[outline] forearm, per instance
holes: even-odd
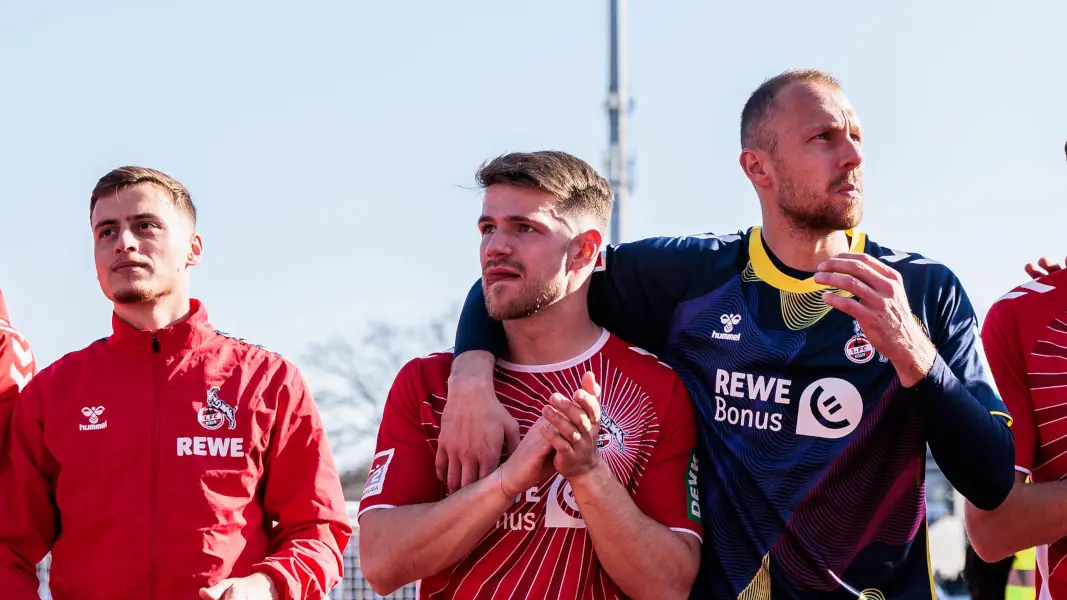
[[[1012,490],[1014,478],[1014,446],[1012,434],[1000,416],[994,415],[969,393],[966,388],[955,376],[942,359],[937,358],[926,377],[912,390],[923,411],[925,437],[936,462],[952,486],[977,507],[983,510],[991,510],[1000,505]]]
[[[1012,491],[1000,507],[992,511],[983,511],[969,504],[966,508],[966,518],[968,534],[977,553],[988,563],[1000,560],[1022,550],[1054,542],[1067,537],[1067,480],[1045,483],[1027,483],[1017,482]]]
[[[379,594],[385,595],[409,583],[438,573],[455,564],[471,551],[512,504],[513,499],[506,496],[500,486],[497,471],[439,502],[369,511],[360,521],[360,559],[363,572]]]
[[[688,598],[699,564],[698,538],[693,537],[693,545],[687,544],[682,536],[687,534],[675,532],[650,518],[638,508],[624,487],[611,473],[606,463],[601,462],[593,471],[571,482],[575,498],[593,543],[597,558],[607,573],[626,595],[637,600],[647,599]],[[654,548],[656,552],[647,552],[647,548]]]
[[[502,325],[490,317],[486,307],[482,281],[478,280],[472,287],[463,305],[458,324],[454,352],[458,357],[471,351],[484,351],[496,355],[500,355],[507,350],[507,342]]]

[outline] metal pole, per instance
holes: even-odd
[[[632,184],[630,173],[630,159],[628,151],[628,123],[631,106],[629,95],[627,76],[627,51],[626,0],[609,0],[610,39],[609,44],[609,92],[606,106],[609,124],[609,146],[607,156],[607,175],[616,197],[611,222],[611,243],[618,243],[624,240],[626,220],[626,211]]]

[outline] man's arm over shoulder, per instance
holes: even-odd
[[[265,463],[266,482],[263,500],[267,517],[278,523],[270,532],[272,554],[253,566],[253,572],[265,574],[272,579],[282,600],[301,600],[306,597],[323,597],[342,580],[342,554],[352,533],[339,477],[323,423],[313,398],[298,370],[286,361],[280,369],[281,384],[276,388],[275,420]]]
[[[1011,431],[1008,427],[1010,416],[991,385],[980,355],[980,341],[977,317],[962,285],[946,266],[930,265],[944,281],[930,287],[927,293],[940,293],[936,306],[930,306],[931,338],[937,351],[934,363],[927,374],[912,390],[923,408],[925,434],[933,457],[951,484],[976,506],[988,510],[1002,504],[1014,484],[1014,449]]]
[[[723,262],[720,252],[732,244],[741,244],[741,235],[717,236],[707,234],[691,236],[651,238],[609,246],[603,250],[590,283],[589,302],[590,314],[595,322],[623,338],[658,355],[663,355],[673,312],[689,291],[693,281],[714,272],[719,262]]]
[[[44,381],[39,378],[29,384],[15,400],[7,451],[0,455],[0,521],[0,587],[11,600],[38,600],[38,582],[36,566],[52,548],[57,534],[58,512],[55,502],[55,478],[59,466],[44,445],[42,410]]]

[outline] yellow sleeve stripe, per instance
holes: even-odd
[[[1004,412],[998,411],[991,411],[990,414],[996,416],[1000,416],[1005,418],[1009,427],[1011,427],[1013,423],[1012,417],[1008,414]]]

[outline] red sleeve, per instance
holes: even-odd
[[[4,320],[0,317],[0,452],[3,452],[5,436],[12,415],[15,399],[19,393],[36,373],[36,366],[32,351],[27,341],[23,338]]]
[[[357,519],[368,510],[434,502],[444,499],[444,490],[436,475],[435,457],[422,424],[423,401],[429,396],[422,383],[420,358],[407,363],[397,375],[387,397],[380,426],[374,455],[360,504]]]
[[[672,395],[662,422],[657,444],[652,453],[646,471],[641,479],[634,500],[638,507],[647,515],[658,522],[674,530],[692,533],[702,541],[703,532],[701,522],[697,478],[698,469],[695,448],[697,434],[694,407],[683,383],[676,375],[671,375],[674,380]]]
[[[36,383],[26,388],[15,402],[11,424],[10,451],[0,456],[0,520],[0,589],[5,591],[4,600],[38,600],[38,582],[36,566],[50,550],[56,538],[56,525],[59,516],[55,501],[54,481],[59,467],[46,448],[43,439],[43,426],[40,418],[42,402],[39,387]]]
[[[1037,448],[1037,432],[1032,401],[1027,377],[1026,354],[1022,348],[1015,313],[1008,305],[1000,302],[993,305],[986,317],[981,335],[983,348],[996,388],[1011,416],[1015,448],[1015,464],[1017,469],[1029,475],[1033,467]]]
[[[343,571],[342,554],[352,534],[341,484],[327,436],[316,405],[296,367],[288,365],[289,375],[277,393],[276,417],[265,462],[265,483],[263,501],[268,519],[278,522],[270,533],[270,555],[252,567],[252,571],[267,574],[276,583],[280,598],[287,600],[325,597],[341,581]]]

